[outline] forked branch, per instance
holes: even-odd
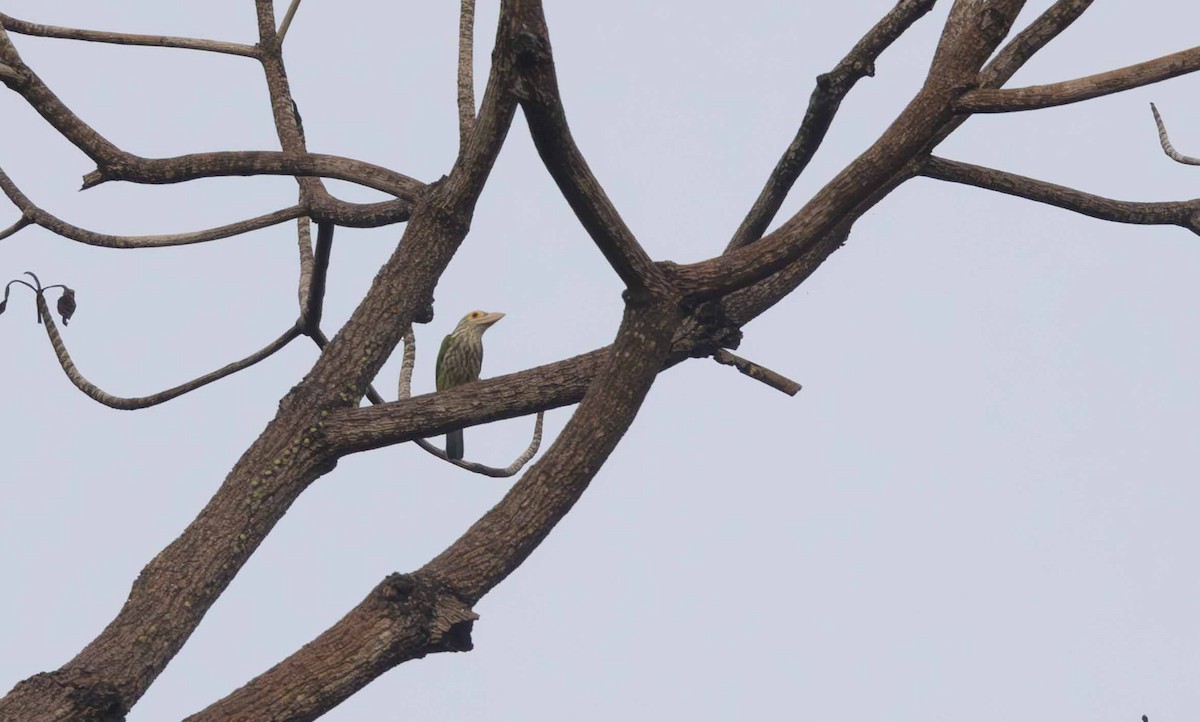
[[[571,135],[559,91],[547,27],[537,2],[537,10],[530,12],[528,25],[521,34],[519,97],[538,153],[576,216],[628,289],[637,293],[651,287],[660,292],[666,288],[667,280],[645,251],[619,214],[591,170]]]
[[[914,23],[932,9],[936,0],[900,0],[850,51],[830,72],[819,76],[810,97],[808,107],[797,134],[780,159],[754,204],[727,246],[726,251],[734,250],[760,238],[781,207],[792,187],[819,148],[844,98],[861,78],[874,76],[876,59]]]

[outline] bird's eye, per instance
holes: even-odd
[[[470,317],[474,319],[479,318],[482,314],[482,313],[478,311],[474,311],[470,313]]]

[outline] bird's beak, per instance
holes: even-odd
[[[486,327],[489,327],[504,317],[506,314],[499,312],[492,313],[488,313],[479,320],[480,324]]]

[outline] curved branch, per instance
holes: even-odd
[[[258,50],[253,46],[228,42],[167,36],[121,33],[51,26],[25,21],[0,13],[0,26],[19,34],[41,37],[65,39],[123,45],[147,46],[186,49],[228,54],[256,58]]]
[[[936,0],[900,0],[850,51],[831,71],[818,77],[804,117],[795,137],[778,162],[754,204],[728,244],[726,251],[734,250],[760,238],[781,207],[792,187],[821,145],[843,99],[861,78],[874,76],[874,61],[913,24],[932,9]]]
[[[87,396],[108,407],[120,410],[138,410],[166,402],[252,366],[264,360],[283,348],[300,335],[299,327],[295,325],[266,346],[247,357],[183,384],[151,395],[139,397],[119,397],[109,394],[87,380],[76,367],[67,350],[60,334],[52,318],[43,296],[38,294],[38,309],[54,351],[63,370],[72,383]]]
[[[3,240],[14,235],[21,230],[26,227],[33,224],[32,220],[25,216],[22,216],[10,226],[0,232],[0,240]]]
[[[478,463],[459,459],[450,459],[445,452],[422,438],[415,439],[416,444],[425,451],[447,462],[471,472],[496,478],[504,478],[513,476],[520,471],[529,460],[536,454],[542,439],[544,412],[538,410],[531,444],[508,466],[503,468],[493,467]],[[398,389],[398,400],[404,400],[411,397],[411,380],[415,363],[415,339],[410,326],[404,335],[404,347],[401,370],[399,374]]]
[[[1200,199],[1174,202],[1136,202],[1115,200],[1059,185],[993,169],[932,156],[921,166],[920,175],[934,179],[969,185],[1051,205],[1078,213],[1113,222],[1144,225],[1177,225],[1200,235]]]
[[[543,429],[544,411],[537,411],[532,439],[529,446],[507,467],[499,468],[460,459],[450,459],[445,452],[424,439],[416,439],[415,443],[421,448],[436,457],[470,472],[495,478],[508,478],[516,475],[529,462],[539,449],[542,438]]]
[[[263,30],[275,52],[260,56],[266,70],[273,99],[282,101],[286,108],[273,103],[277,125],[285,137],[284,151],[297,156],[295,174],[283,169],[281,156],[266,156],[255,153],[201,154],[181,157],[185,175],[190,163],[214,162],[219,169],[224,162],[229,174],[272,174],[277,166],[280,173],[298,176],[302,191],[302,203],[315,220],[328,220],[340,225],[356,227],[376,227],[406,220],[411,216],[412,204],[409,198],[421,191],[420,183],[395,172],[365,163],[329,156],[308,156],[295,117],[272,28]],[[10,73],[0,73],[0,80],[23,97],[49,124],[93,161],[99,170],[88,175],[93,185],[104,179],[145,171],[151,182],[169,182],[171,166],[162,164],[177,159],[148,159],[123,151],[74,114],[22,60],[4,29],[0,26],[0,65],[9,69]],[[326,192],[317,178],[306,175],[306,163],[315,176],[327,170],[331,177],[340,177],[372,187],[386,184],[386,190],[405,197],[381,203],[367,204],[351,203],[334,198]],[[263,169],[257,171],[255,163],[262,163]]]
[[[1165,154],[1170,158],[1182,164],[1191,165],[1200,165],[1200,158],[1185,155],[1176,150],[1169,139],[1165,124],[1159,112],[1152,102],[1151,107],[1156,124],[1161,147],[1163,148]]]
[[[98,233],[67,223],[37,206],[21,191],[4,171],[0,168],[0,188],[21,211],[28,222],[38,225],[64,238],[95,246],[124,249],[178,246],[218,240],[247,233],[298,218],[304,215],[305,209],[300,206],[295,206],[246,220],[210,229],[182,234],[139,236],[120,236]]]
[[[134,158],[118,166],[91,171],[83,177],[82,189],[89,189],[109,181],[122,181],[146,184],[172,184],[210,177],[275,175],[326,177],[346,181],[391,194],[410,202],[416,201],[426,187],[424,183],[387,168],[351,158],[322,154],[306,154],[298,156],[278,151],[224,151],[191,154],[167,158]]]
[[[12,70],[11,75],[0,74],[0,81],[19,94],[56,130],[98,165],[104,167],[117,164],[128,155],[75,115],[24,62],[13,45],[4,28],[0,26],[0,63]]]
[[[1052,84],[1010,89],[993,89],[983,88],[971,91],[962,96],[955,105],[955,111],[962,113],[993,113],[1012,112],[1048,108],[1088,100],[1152,84],[1200,70],[1200,45],[1193,48],[1137,64],[1102,73]]]

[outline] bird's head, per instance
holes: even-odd
[[[456,331],[469,331],[478,336],[482,335],[487,329],[506,315],[499,312],[494,312],[490,313],[479,310],[475,310],[465,315],[457,326]]]

